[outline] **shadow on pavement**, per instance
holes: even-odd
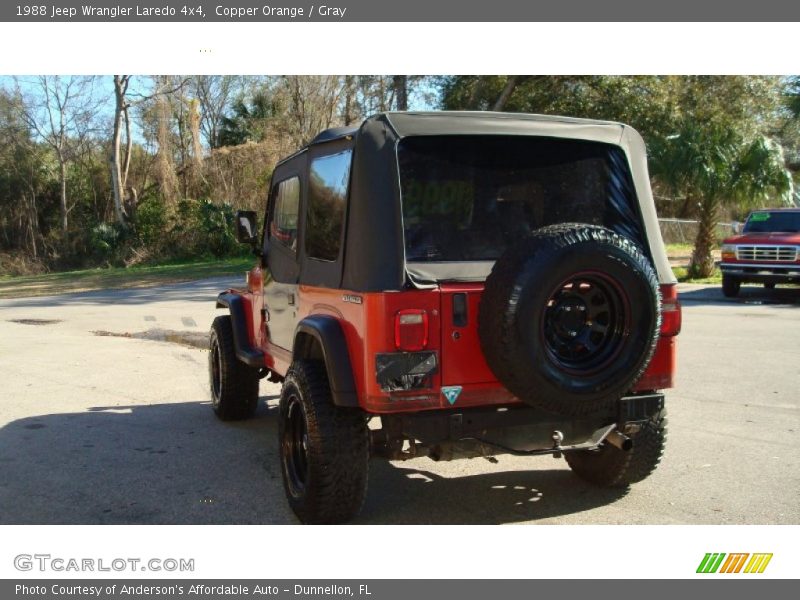
[[[285,500],[278,457],[276,396],[264,397],[256,417],[246,422],[222,423],[215,418],[207,402],[177,403],[140,406],[97,407],[82,413],[51,414],[17,420],[0,429],[0,524],[297,524]],[[444,478],[424,469],[433,464],[425,458],[396,464],[376,460],[371,463],[370,488],[365,508],[357,523],[505,523],[533,520],[584,511],[617,501],[625,492],[593,489],[564,469],[520,471],[499,471],[462,477]]]
[[[531,521],[582,512],[613,503],[626,495],[627,489],[602,489],[585,484],[567,469],[544,469],[525,471],[501,471],[461,477],[443,478],[433,473],[412,467],[414,460],[399,466],[374,460],[370,474],[370,492],[359,522],[409,524],[497,524]]]
[[[262,403],[255,418],[241,423],[222,423],[214,417],[208,402],[176,403],[139,406],[97,407],[82,413],[50,414],[13,421],[0,430],[0,524],[106,524],[237,523],[294,522],[284,500],[280,473],[275,456],[277,452],[275,406]]]
[[[718,306],[745,305],[800,306],[800,288],[780,287],[773,289],[767,289],[762,286],[750,285],[743,285],[737,297],[733,298],[726,298],[723,294],[720,286],[708,286],[697,289],[681,290],[679,294],[680,301],[687,305],[714,305]]]

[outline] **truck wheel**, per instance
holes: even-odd
[[[739,294],[741,283],[741,281],[733,277],[723,274],[722,279],[722,289],[724,296],[730,298],[735,297]]]
[[[279,433],[281,461],[285,491],[291,508],[303,523],[326,524],[348,522],[360,512],[366,495],[368,477],[369,445],[368,429],[363,414],[357,409],[336,407],[333,403],[324,362],[299,360],[293,363],[283,385],[280,402]]]
[[[589,483],[603,487],[622,488],[645,479],[654,471],[661,459],[665,445],[667,422],[665,409],[646,422],[640,431],[632,436],[633,447],[626,452],[604,441],[597,450],[574,451],[564,453],[566,461],[574,473]]]
[[[568,416],[578,416],[610,408],[642,375],[654,353],[661,323],[660,295],[657,277],[649,261],[632,241],[605,228],[586,224],[568,224],[542,228],[500,257],[487,280],[479,309],[478,328],[482,349],[488,365],[500,381],[523,402],[550,412]]]
[[[213,410],[221,420],[240,420],[254,416],[258,403],[259,381],[258,371],[237,360],[234,347],[232,326],[230,315],[216,317],[212,324],[210,335],[209,367],[210,389]]]

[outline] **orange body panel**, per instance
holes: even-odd
[[[498,382],[486,363],[481,350],[477,332],[478,306],[483,289],[483,284],[451,284],[428,290],[362,293],[300,285],[298,293],[297,322],[312,314],[329,315],[339,320],[345,336],[360,405],[369,413],[390,413],[450,408],[441,390],[442,385],[457,385],[463,387],[457,403],[461,407],[516,404],[521,402]],[[376,379],[376,354],[396,351],[394,335],[395,315],[402,309],[421,309],[427,312],[430,335],[426,349],[437,353],[438,369],[431,379],[431,388],[403,392],[384,392]],[[237,291],[243,298],[251,345],[265,351],[265,366],[281,375],[285,375],[291,363],[291,354],[269,342],[268,325],[264,320],[263,272],[259,266],[248,272],[248,290]],[[676,337],[661,336],[656,352],[646,372],[636,384],[634,391],[650,391],[672,387],[676,361]],[[467,294],[468,322],[464,327],[453,326],[452,296],[455,292]]]

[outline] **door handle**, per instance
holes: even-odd
[[[292,306],[296,305],[295,304],[295,294],[293,293],[289,293],[288,296],[288,304]]]

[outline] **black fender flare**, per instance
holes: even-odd
[[[293,358],[313,358],[312,347],[307,340],[315,340],[319,346],[329,379],[333,402],[336,406],[347,407],[355,407],[359,406],[351,362],[343,330],[338,320],[333,316],[316,314],[305,317],[296,327],[294,339]]]
[[[237,359],[251,367],[256,368],[264,368],[265,364],[265,359],[264,354],[261,350],[254,348],[250,345],[242,298],[238,294],[231,292],[224,292],[218,295],[216,303],[216,308],[226,308],[229,310],[232,326],[235,350]]]

